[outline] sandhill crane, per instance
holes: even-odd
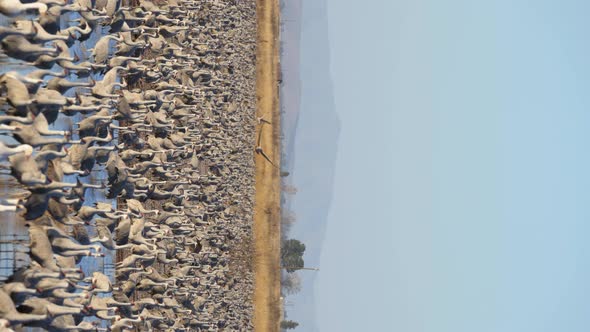
[[[24,36],[13,34],[5,37],[0,42],[6,55],[17,59],[36,63],[42,56],[46,56],[51,60],[58,50],[55,48],[48,48],[38,44],[34,44],[28,41]]]
[[[64,197],[68,195],[67,192],[60,188],[41,193],[33,193],[28,197],[26,199],[24,205],[26,212],[24,216],[26,220],[32,220],[40,217],[47,211],[50,198],[59,199],[60,204],[73,204],[79,201],[79,199],[68,199]]]
[[[127,199],[126,202],[129,209],[133,212],[137,213],[146,214],[153,213],[157,215],[160,211],[155,209],[152,210],[148,210],[144,208],[142,203],[135,199]]]
[[[0,83],[6,87],[7,91],[7,100],[15,107],[21,107],[29,105],[35,100],[31,99],[26,85],[13,73],[6,73],[0,77]]]
[[[76,308],[58,305],[46,299],[38,297],[31,297],[23,302],[19,307],[20,312],[26,312],[42,316],[51,315],[51,317],[55,317],[63,315],[80,314],[81,310],[80,308]]]
[[[47,318],[47,314],[40,315],[36,314],[31,314],[21,313],[17,311],[14,303],[9,296],[9,295],[4,292],[4,290],[0,289],[0,319],[4,319],[8,321],[12,325],[16,325],[29,322],[43,320]]]
[[[89,281],[91,282],[93,288],[93,292],[101,292],[108,293],[112,291],[113,289],[112,285],[108,277],[105,275],[97,271],[94,271]]]
[[[30,157],[33,153],[33,147],[27,144],[20,144],[14,147],[10,147],[5,144],[3,143],[5,142],[0,141],[0,161],[5,161],[9,159],[7,158],[11,156],[14,154],[20,153],[24,153],[26,157]]]
[[[63,40],[67,40],[69,38],[66,36],[58,35],[54,35],[49,33],[37,22],[31,21],[19,20],[14,22],[14,26],[22,31],[26,31],[32,36],[32,40],[39,43],[42,43],[59,39]]]
[[[92,249],[96,252],[101,252],[102,249],[100,245],[95,245],[91,244],[87,245],[83,245],[79,243],[73,238],[61,231],[57,228],[53,227],[46,227],[47,234],[52,246],[54,253],[59,254],[65,256],[69,256],[69,253],[73,251],[83,251]]]
[[[46,13],[48,8],[44,3],[40,2],[36,2],[24,4],[17,0],[0,0],[0,13],[7,16],[13,17],[18,16],[22,14],[26,11],[30,9],[36,9],[41,16]]]
[[[63,269],[58,267],[54,258],[52,246],[44,228],[42,226],[29,224],[29,228],[30,250],[29,254],[33,260],[40,264],[42,267],[55,272],[76,272],[81,271],[77,268],[67,268]]]
[[[103,217],[106,217],[106,213],[111,212],[115,212],[110,204],[102,202],[95,202],[95,207],[89,206],[82,206],[78,211],[76,215],[79,219],[80,218],[85,221],[89,221],[96,215]]]
[[[9,282],[2,285],[2,290],[11,297],[11,299],[17,303],[21,303],[25,298],[38,292],[35,289],[27,288],[25,284],[21,282]]]
[[[108,331],[108,328],[102,328],[98,327],[98,322],[93,322],[83,321],[76,325],[74,320],[72,316],[71,322],[64,320],[58,319],[67,316],[60,316],[53,320],[48,327],[48,331],[72,331],[89,332]]]

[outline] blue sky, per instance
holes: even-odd
[[[307,285],[301,297],[312,295],[316,304],[315,324],[295,305],[288,316],[302,323],[301,331],[311,331],[314,325],[321,331],[486,332],[587,331],[590,326],[590,246],[589,235],[590,197],[590,106],[589,1],[473,1],[403,0],[375,1],[328,0],[331,69],[336,107],[341,123],[333,200],[328,218],[327,235],[322,247],[320,271],[314,285]],[[307,162],[304,146],[296,146],[297,156],[296,169]],[[296,227],[295,232],[300,234],[312,231]],[[297,135],[305,135],[306,127],[300,127]],[[305,171],[298,171],[300,180],[306,177]]]

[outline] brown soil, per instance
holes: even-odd
[[[280,178],[279,169],[268,162],[260,155],[256,155],[256,201],[254,219],[255,257],[254,263],[255,279],[254,302],[254,331],[279,331],[281,313],[280,284]],[[271,121],[272,125],[265,124],[261,131],[262,136],[260,145],[268,156],[276,165],[280,165],[280,123],[278,82],[279,68],[279,7],[278,0],[257,0],[258,37],[257,46],[257,113],[266,120]]]

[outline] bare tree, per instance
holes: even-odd
[[[299,292],[301,289],[302,283],[301,279],[297,273],[283,273],[282,276],[281,286],[284,293],[288,295],[294,294]]]
[[[296,221],[296,216],[294,212],[292,211],[286,210],[282,210],[281,219],[281,231],[282,235],[285,239],[286,240],[286,237],[295,221]]]
[[[287,210],[283,210],[282,213],[282,223],[285,224],[291,225],[295,223],[296,219],[296,215],[294,211]]]
[[[283,192],[284,192],[291,195],[295,195],[298,191],[298,189],[292,185],[284,184],[283,184],[282,188],[281,188]]]

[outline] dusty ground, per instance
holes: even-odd
[[[254,220],[255,252],[255,258],[254,325],[255,331],[279,331],[281,311],[280,298],[280,182],[279,169],[271,165],[261,155],[256,155],[256,200]],[[278,165],[280,160],[280,123],[278,82],[279,74],[279,7],[278,0],[257,0],[258,32],[257,67],[257,114],[273,124],[263,126],[261,146],[266,154]]]

